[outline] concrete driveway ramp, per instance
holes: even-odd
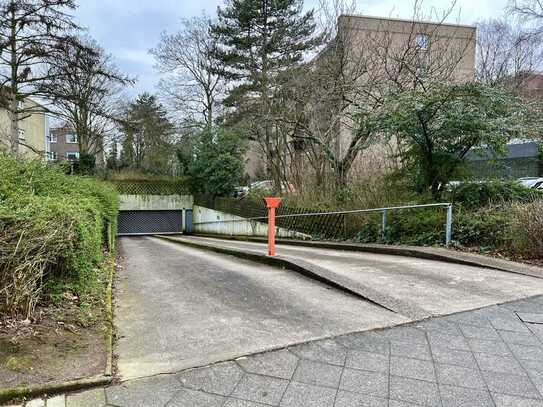
[[[414,319],[453,313],[528,297],[543,294],[543,279],[480,267],[409,257],[285,245],[278,245],[277,250],[279,257],[301,265],[305,264],[307,269],[319,276],[341,285],[353,292],[395,312]],[[262,243],[226,240],[191,236],[179,238],[180,242],[221,247],[245,253],[266,254],[266,245]]]
[[[126,237],[119,240],[120,253],[126,258],[125,268],[120,272],[116,286],[116,324],[119,337],[115,351],[118,355],[118,370],[123,379],[142,377],[160,373],[169,373],[308,341],[346,333],[390,326],[409,321],[405,317],[349,294],[290,271],[186,246],[152,237]]]

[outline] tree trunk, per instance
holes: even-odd
[[[11,71],[10,98],[10,108],[11,112],[10,119],[11,123],[10,130],[10,139],[11,143],[10,148],[10,155],[17,156],[19,152],[19,126],[18,103],[17,99],[18,95],[17,76],[18,76],[17,61],[17,40],[16,42],[17,31],[15,11],[11,9],[11,44],[10,48],[11,56],[10,67]]]

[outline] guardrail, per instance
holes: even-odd
[[[387,231],[387,223],[388,213],[394,211],[431,208],[441,207],[446,209],[445,234],[445,245],[449,246],[452,241],[453,203],[436,203],[432,204],[412,205],[365,209],[341,211],[304,213],[298,214],[276,215],[276,219],[286,218],[318,216],[334,215],[382,212],[381,233],[383,241],[386,241]],[[194,225],[199,225],[221,223],[227,223],[251,221],[265,221],[269,218],[266,216],[262,217],[254,217],[239,219],[219,220],[194,223]]]

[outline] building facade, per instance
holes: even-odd
[[[356,15],[341,15],[338,20],[336,39],[311,62],[315,71],[321,69],[323,80],[316,78],[315,87],[340,89],[341,94],[330,94],[318,95],[304,107],[311,134],[326,144],[338,158],[344,157],[351,145],[355,124],[352,118],[358,106],[371,105],[392,90],[405,90],[428,81],[449,82],[459,82],[474,81],[475,74],[476,27],[472,26]],[[357,157],[355,165],[360,174],[378,169],[385,170],[395,147],[394,142],[388,145],[374,144]],[[266,158],[255,144],[248,154],[247,172],[251,178],[262,178],[257,175],[265,172]],[[285,157],[282,162],[302,161],[304,154],[298,156]],[[305,162],[295,164],[306,168],[315,167]],[[325,75],[330,75],[329,81]]]
[[[41,105],[31,99],[27,99],[21,103],[25,103],[24,109],[31,109],[31,114],[19,121],[19,143],[18,150],[21,157],[29,159],[36,158],[43,158],[47,150],[47,143],[49,128],[49,119]],[[10,132],[11,124],[11,117],[9,112],[4,109],[0,109],[0,151],[9,151],[11,144],[11,136]]]
[[[50,161],[75,161],[79,159],[80,152],[79,151],[79,145],[76,132],[68,125],[63,125],[63,126],[51,128],[49,132],[47,155],[47,159]]]

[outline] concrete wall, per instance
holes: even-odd
[[[120,195],[120,210],[174,210],[191,209],[193,206],[193,197],[190,195]]]
[[[193,211],[193,233],[226,235],[231,236],[258,236],[263,237],[267,236],[268,230],[266,223],[255,221],[248,221],[241,217],[199,206],[195,205]],[[284,238],[309,238],[309,236],[304,234],[288,230],[281,228],[277,228],[276,236]],[[219,221],[227,221],[225,222],[217,222]]]

